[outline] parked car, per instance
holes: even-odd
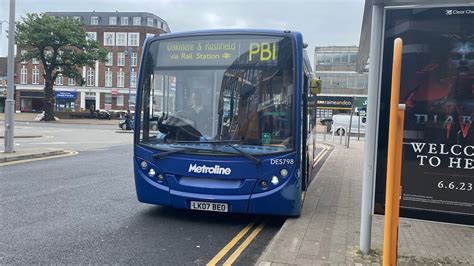
[[[110,120],[111,119],[111,115],[108,111],[104,110],[95,110],[93,114],[94,117],[98,119],[106,119]]]
[[[333,121],[332,117],[325,117],[320,119],[320,123],[324,126],[326,126],[326,132],[331,132],[332,125]]]
[[[125,130],[127,129],[126,120],[127,119],[122,119],[120,120],[119,121],[119,128]],[[156,121],[150,121],[150,126],[152,131],[154,131],[158,130],[158,122]],[[134,120],[134,116],[131,116],[130,120],[130,124],[132,131],[134,128],[134,124],[135,126]]]
[[[344,135],[351,125],[350,133],[358,133],[359,129],[359,124],[360,126],[360,133],[365,134],[366,124],[366,118],[365,116],[361,116],[353,115],[352,118],[352,124],[350,123],[351,119],[351,116],[346,114],[340,114],[332,116],[332,120],[333,120],[331,133],[334,129],[336,135]]]
[[[127,128],[126,119],[123,119],[119,120],[119,128],[124,129],[122,130],[127,130]],[[131,116],[130,121],[130,126],[132,130],[134,127],[134,120],[133,116]]]
[[[320,121],[321,124],[326,126],[330,126],[332,124],[333,120],[333,118],[331,117],[324,117],[326,118],[321,118]]]

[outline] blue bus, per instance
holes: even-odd
[[[299,216],[311,173],[315,150],[310,135],[310,118],[307,112],[308,98],[319,86],[318,80],[312,79],[311,69],[300,33],[289,31],[249,30],[213,30],[169,34],[148,38],[144,45],[139,73],[135,116],[134,151],[133,161],[137,198],[141,202],[187,209],[208,211]]]

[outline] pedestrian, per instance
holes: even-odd
[[[130,130],[132,129],[131,124],[131,117],[129,109],[125,115],[125,118],[126,130]]]
[[[93,118],[94,116],[95,107],[92,103],[92,105],[90,105],[90,117]]]

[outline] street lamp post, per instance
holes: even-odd
[[[5,134],[4,139],[5,149],[5,153],[14,153],[14,109],[15,103],[13,95],[14,95],[14,54],[15,32],[14,25],[15,27],[15,0],[10,0],[9,24],[8,41],[8,49],[7,72],[7,98],[5,102]]]

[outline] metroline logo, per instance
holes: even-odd
[[[190,164],[189,167],[188,172],[193,173],[198,173],[215,174],[219,174],[228,175],[231,173],[231,169],[229,168],[224,168],[218,165],[214,165],[213,167],[205,166],[207,165],[197,166],[197,164]]]

